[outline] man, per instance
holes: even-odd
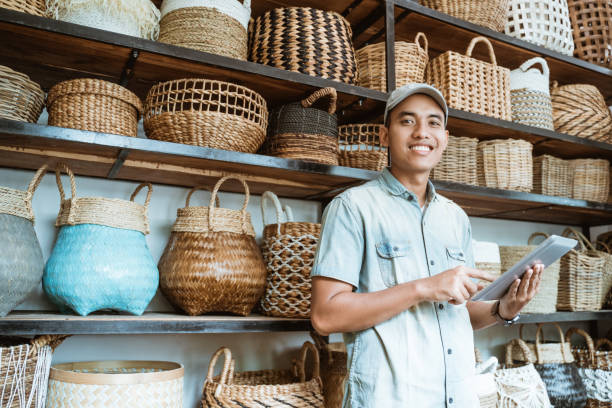
[[[460,207],[437,193],[429,179],[430,170],[439,162],[448,142],[448,132],[445,128],[448,115],[446,101],[436,88],[423,84],[409,84],[392,92],[385,108],[385,124],[380,133],[381,143],[389,148],[391,164],[377,179],[346,191],[334,199],[325,210],[321,237],[312,273],[312,324],[323,335],[342,331],[347,346],[349,371],[346,387],[344,407],[478,408],[478,402],[471,383],[474,372],[473,331],[501,322],[511,324],[517,319],[520,311],[538,291],[543,266],[539,264],[513,283],[508,292],[499,302],[474,302],[469,299],[483,287],[474,282],[480,279],[491,281],[494,276],[474,268],[469,219]]]

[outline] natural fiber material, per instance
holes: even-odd
[[[7,214],[27,219],[33,223],[35,218],[32,207],[32,201],[33,195],[40,183],[47,170],[47,165],[44,165],[38,169],[30,182],[26,191],[18,190],[5,187],[0,187],[0,214]]]
[[[250,49],[249,60],[287,70],[353,84],[357,81],[357,65],[351,39],[352,35],[350,25],[339,13],[304,7],[291,7],[270,10],[255,19],[250,31]]]
[[[512,120],[514,122],[530,126],[543,128],[553,130],[554,128],[553,124],[551,99],[549,95],[541,92],[525,89],[520,89],[516,90],[511,90],[511,98]]]
[[[535,57],[526,61],[519,66],[519,68],[515,69],[510,72],[510,90],[526,90],[537,91],[550,96],[549,87],[549,81],[550,73],[547,61],[540,57]],[[540,69],[536,68],[539,64]]]
[[[40,86],[36,83],[30,80],[28,76],[22,73],[13,70],[6,66],[0,65],[0,117],[13,120],[24,121],[35,123],[38,119],[43,109],[45,96]],[[0,0],[0,7],[2,7],[2,0]]]
[[[610,68],[612,68],[612,3],[608,0],[568,0],[570,18],[571,18],[575,48],[574,56],[583,60]]]
[[[543,155],[533,158],[533,193],[555,196],[568,197],[572,197],[572,190],[573,174],[569,161],[558,158],[548,155]]]
[[[511,120],[511,111],[509,69],[498,66],[491,42],[486,37],[475,37],[470,43],[465,55],[452,51],[448,51],[433,59],[428,63],[425,75],[425,80],[440,90],[447,101],[448,107],[505,120]],[[471,57],[474,46],[481,41],[489,48],[490,63],[478,60]],[[480,0],[478,8],[486,10],[482,5]]]
[[[506,20],[506,15],[508,7],[508,0],[419,0],[420,4],[453,16],[491,29],[497,31],[503,31]]]
[[[387,147],[381,146],[379,136],[381,124],[349,124],[338,127],[338,133],[339,153],[338,157],[340,166],[359,168],[376,171],[381,171],[388,165],[387,154]]]
[[[478,162],[477,160],[478,174],[478,185],[485,187],[530,192],[533,185],[532,144],[527,141],[516,139],[499,139],[479,142],[477,146]]]
[[[605,259],[605,264],[604,264],[602,280],[601,297],[602,308],[608,308],[612,307],[612,303],[609,304],[607,303],[612,301],[611,297],[609,301],[607,299],[608,294],[612,295],[612,248],[607,244],[602,241],[597,240],[597,248],[603,248],[603,255]]]
[[[534,363],[541,364],[565,364],[574,362],[574,358],[572,354],[570,343],[565,341],[564,334],[560,326],[556,323],[552,323],[556,329],[559,335],[559,342],[548,342],[543,339],[543,330],[544,324],[538,323],[535,337],[535,341],[525,341],[523,333],[524,325],[520,325],[519,332],[520,339],[523,340],[528,347],[533,358],[534,356]],[[519,345],[515,344],[513,352],[515,353],[514,359],[520,361],[526,361],[527,356],[521,355]]]
[[[447,181],[472,185],[478,185],[477,170],[477,150],[478,138],[460,137],[450,135],[448,139],[448,145],[440,161],[431,172],[430,177],[435,180]]]
[[[204,7],[213,8],[236,20],[247,30],[251,13],[251,0],[163,0],[161,7],[161,12],[162,18],[173,11],[188,7]]]
[[[610,182],[610,163],[604,159],[576,159],[570,161],[571,170],[573,174],[572,193],[572,198],[601,202],[605,203],[608,199]]]
[[[0,0],[0,8],[5,8],[27,13],[40,16],[45,16],[46,10],[45,0]]]
[[[267,103],[259,94],[245,87],[227,82],[199,79],[182,79],[160,83],[150,89],[145,102],[146,110],[144,121],[144,128],[148,137],[153,139],[220,149],[252,153],[256,152],[264,141],[268,119]]]
[[[429,59],[428,54],[428,45],[426,35],[420,32],[416,35],[414,43],[399,41],[395,41],[395,65],[396,87],[398,88],[411,82],[423,83],[425,68]],[[374,44],[368,45],[356,51],[356,55],[359,75],[358,85],[378,90],[382,92],[387,92],[386,75],[386,46],[385,42],[382,42]]]
[[[348,374],[347,365],[348,356],[344,342],[328,343],[317,333],[312,331],[310,333],[318,350],[320,359],[320,368],[323,392],[324,399],[326,408],[341,408],[344,394],[344,385]]]

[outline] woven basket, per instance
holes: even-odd
[[[478,172],[478,185],[485,187],[528,192],[532,191],[533,181],[532,144],[527,141],[515,139],[499,139],[479,142],[477,146],[477,150],[478,158],[477,162]]]
[[[46,10],[45,0],[0,0],[0,8],[5,8],[27,13],[40,16],[45,16]]]
[[[612,68],[612,3],[608,0],[568,0],[569,12],[573,30],[573,35],[575,46],[574,56],[583,60],[610,68]]]
[[[510,79],[512,119],[515,122],[531,126],[553,130],[552,105],[549,90],[549,69],[545,60],[539,57],[535,57],[525,62],[517,69],[510,71]],[[533,66],[539,63],[542,68],[542,72]]]
[[[46,408],[70,408],[93,407],[133,408],[137,407],[158,408],[182,408],[183,385],[184,369],[182,365],[174,362],[150,361],[89,361],[54,365],[51,369],[49,379],[49,387],[46,404]]]
[[[396,86],[398,88],[409,83],[423,83],[425,68],[429,59],[428,54],[428,43],[425,34],[420,32],[416,35],[414,43],[399,41],[395,42],[395,64]],[[378,90],[382,92],[387,92],[386,75],[386,46],[385,42],[368,45],[356,51],[359,76],[357,85]]]
[[[208,207],[190,206],[189,201],[192,193],[202,187],[193,188],[187,198],[185,207],[177,210],[177,218],[172,228],[172,232],[165,249],[159,261],[160,279],[160,288],[171,304],[191,315],[199,315],[210,312],[226,312],[245,316],[249,314],[264,292],[266,281],[266,270],[260,250],[255,241],[255,234],[247,208],[250,195],[247,183],[241,176],[225,176],[218,181],[214,188]],[[242,208],[238,210],[219,208],[215,201],[220,187],[228,179],[238,180],[245,189],[245,198]]]
[[[480,405],[480,408],[498,408],[498,401],[497,386],[495,382],[495,371],[498,365],[497,358],[493,357],[483,363],[479,350],[475,347],[476,374],[473,381],[473,386],[478,397]]]
[[[560,326],[556,323],[551,323],[556,329],[559,335],[559,342],[548,342],[543,339],[543,330],[544,324],[538,323],[535,337],[535,341],[526,341],[523,334],[524,325],[521,324],[519,328],[519,338],[524,341],[530,351],[532,357],[534,357],[534,363],[540,364],[559,363],[573,363],[574,359],[572,352],[570,343],[565,341],[564,334]],[[514,345],[515,360],[525,362],[527,357],[519,353],[519,344]]]
[[[574,44],[567,0],[510,0],[508,6],[508,12],[504,30],[507,35],[527,41],[536,45],[541,46],[566,55],[572,55],[574,51]]]
[[[6,66],[0,65],[0,117],[8,119],[36,123],[43,109],[44,105],[45,94],[37,83],[31,81],[27,75],[13,70]]]
[[[381,146],[379,136],[381,124],[349,124],[347,125],[339,126],[338,131],[339,152],[338,159],[341,166],[360,168],[375,171],[382,171],[387,165],[387,147]]]
[[[55,126],[137,137],[137,125],[139,117],[142,112],[142,103],[137,96],[125,88],[110,82],[94,79],[76,79],[59,83],[52,87],[47,97],[48,125]]]
[[[314,408],[324,408],[321,381],[319,374],[319,354],[312,343],[306,342],[301,348],[298,359],[299,363],[293,366],[298,370],[266,370],[234,373],[235,363],[228,348],[223,347],[216,351],[211,359],[203,389],[202,406],[212,408],[275,407]],[[304,366],[308,351],[313,354],[313,377],[307,381]],[[223,353],[225,359],[221,374],[213,378],[213,371],[218,359]]]
[[[317,333],[312,331],[310,333],[318,350],[320,359],[320,368],[323,392],[324,399],[326,408],[341,408],[344,395],[344,387],[348,372],[347,366],[348,356],[344,342],[328,343]]]
[[[503,31],[506,20],[506,16],[509,0],[419,0],[420,4],[466,21],[489,28],[495,31]]]
[[[308,97],[300,102],[285,105],[271,113],[268,131],[268,136],[261,150],[264,154],[291,159],[295,159],[333,165],[338,165],[338,137],[337,118],[335,114],[337,95],[335,88],[323,88],[316,91]],[[312,106],[320,100],[328,101],[326,110],[318,109]]]
[[[358,75],[356,59],[351,39],[352,33],[349,23],[339,13],[304,7],[290,7],[273,9],[256,18],[251,27],[250,33],[249,60],[287,70],[353,84],[357,81]]]
[[[573,174],[572,193],[572,198],[606,203],[608,199],[610,180],[610,163],[604,159],[576,159],[570,161],[571,170]]]
[[[478,139],[474,138],[464,137],[449,136],[447,147],[440,161],[432,170],[430,175],[431,179],[473,185],[478,185],[477,170],[477,149]]]
[[[159,83],[150,89],[145,104],[144,129],[149,138],[159,140],[234,151],[253,153],[260,147],[265,138],[268,116],[266,101],[257,93],[245,87],[227,82],[199,79],[183,79]]]
[[[595,140],[605,140],[612,129],[612,118],[602,95],[595,86],[584,84],[576,84],[560,86],[554,80],[551,90],[551,96],[553,108],[553,115],[554,127],[556,131],[579,137]]]
[[[294,222],[290,208],[286,206],[287,222],[281,222],[282,208],[277,196],[267,190],[261,197],[262,220],[264,225],[262,251],[267,270],[266,290],[259,304],[263,313],[268,316],[310,318],[311,284],[310,272],[313,265],[315,252],[321,229],[321,225],[317,223],[303,222]],[[271,200],[275,207],[276,213],[276,224],[267,224],[265,216],[265,207],[267,200]]]
[[[571,197],[572,193],[573,172],[569,161],[558,158],[548,155],[543,155],[533,158],[533,192],[552,196]]]
[[[606,260],[604,265],[603,272],[601,294],[601,298],[602,308],[610,308],[612,304],[608,305],[607,298],[608,294],[612,294],[612,248],[607,244],[602,241],[597,240],[597,247],[603,249],[604,256]]]
[[[449,108],[466,111],[510,121],[511,117],[511,108],[509,75],[510,71],[506,68],[497,65],[496,58],[490,41],[484,37],[475,37],[470,43],[465,55],[452,51],[448,51],[433,59],[428,63],[425,75],[425,81],[439,89],[447,102]],[[471,57],[474,46],[481,41],[488,47],[491,63],[478,60]]]

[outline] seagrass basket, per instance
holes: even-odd
[[[548,155],[542,155],[533,158],[533,193],[555,196],[568,197],[572,197],[572,190],[573,174],[569,161]]]
[[[478,162],[477,160],[478,172],[478,181],[479,185],[485,187],[521,191],[528,192],[532,190],[533,182],[532,144],[527,141],[516,139],[499,139],[479,142],[477,146]]]
[[[524,62],[519,68],[515,69],[510,72],[510,80],[512,119],[515,122],[531,126],[544,128],[554,130],[552,111],[552,106],[549,88],[549,68],[546,60],[540,57],[535,57]],[[538,63],[541,67],[541,71],[535,67]]]
[[[359,168],[376,171],[381,171],[386,167],[388,162],[387,155],[387,147],[381,146],[379,136],[380,129],[382,125],[376,124],[346,124],[338,127],[338,135],[339,151],[338,158],[340,166]]]
[[[477,151],[478,139],[474,138],[453,136],[449,134],[447,147],[440,161],[432,170],[430,175],[431,179],[473,185],[478,185],[477,168]]]
[[[569,12],[573,30],[573,35],[575,46],[574,56],[583,60],[610,68],[612,68],[612,3],[608,0],[568,0]]]
[[[262,96],[246,87],[226,82],[202,79],[182,79],[156,84],[148,93],[145,104],[144,127],[147,136],[153,139],[212,148],[252,153],[256,152],[265,139],[268,115],[266,102]]]
[[[0,65],[0,117],[8,119],[36,123],[43,109],[44,105],[45,94],[37,83],[31,81],[27,75],[13,70],[6,66]]]
[[[570,161],[571,170],[573,174],[572,193],[573,198],[606,203],[607,202],[609,193],[610,177],[610,163],[604,159],[575,159]]]
[[[506,15],[508,7],[508,0],[419,0],[420,4],[469,22],[489,28],[495,31],[503,31],[506,20]]]
[[[347,365],[348,355],[344,342],[327,343],[318,333],[311,331],[310,334],[318,350],[320,359],[320,366],[323,394],[326,408],[341,408],[344,395],[344,387],[348,372]]]
[[[0,8],[5,8],[27,13],[40,16],[45,16],[46,10],[45,0],[0,0]]]

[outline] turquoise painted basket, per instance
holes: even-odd
[[[130,201],[95,197],[77,197],[74,174],[64,163],[56,167],[56,176],[61,202],[56,224],[60,228],[55,246],[45,267],[43,278],[43,289],[52,302],[64,313],[72,311],[84,316],[92,312],[104,309],[111,309],[141,315],[157,291],[159,279],[158,270],[146,243],[145,236],[148,232],[147,210],[152,190],[151,184],[140,184],[132,195]],[[72,198],[65,198],[60,176],[62,170],[70,176]],[[144,186],[148,191],[144,206],[134,202],[135,197]]]

